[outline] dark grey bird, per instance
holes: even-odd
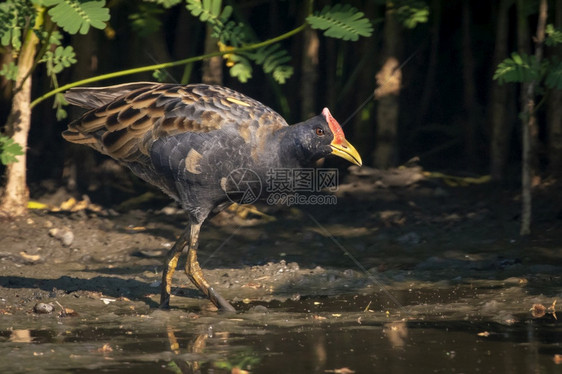
[[[238,92],[224,87],[201,84],[183,85],[140,82],[100,88],[72,88],[65,95],[69,103],[87,109],[86,114],[71,123],[62,135],[67,141],[86,145],[117,160],[131,169],[134,174],[160,188],[182,206],[189,218],[189,224],[168,254],[164,267],[161,294],[161,307],[169,307],[172,277],[181,253],[187,253],[186,272],[191,281],[220,309],[235,310],[205,279],[197,259],[198,236],[202,225],[207,218],[228,206],[234,200],[227,192],[240,190],[241,184],[256,197],[264,198],[268,196],[263,185],[252,184],[246,172],[251,170],[251,175],[265,182],[268,171],[278,168],[299,168],[313,166],[317,160],[332,155],[341,157],[357,165],[362,165],[361,157],[352,145],[346,140],[342,129],[326,107],[320,115],[291,126],[276,112],[259,102]]]

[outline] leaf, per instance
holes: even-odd
[[[360,36],[368,37],[372,35],[373,29],[370,20],[364,17],[364,14],[348,4],[337,4],[334,6],[325,6],[321,11],[307,17],[306,20],[312,28],[317,29],[324,30],[324,35],[330,37],[346,40],[357,41]]]
[[[105,0],[93,0],[89,1],[69,0],[44,0],[44,5],[48,7],[53,6],[48,12],[54,22],[65,31],[71,34],[77,34],[75,33],[86,34],[89,30],[90,26],[99,29],[104,29],[106,26],[106,22],[110,20],[109,9],[105,7]]]
[[[47,67],[47,73],[51,76],[60,73],[64,68],[68,67],[77,62],[75,57],[75,53],[72,46],[59,46],[53,51],[47,51],[44,56],[40,61],[46,63]]]
[[[24,151],[20,144],[16,143],[13,139],[2,135],[0,135],[0,162],[5,165],[12,163],[17,162],[16,156],[23,155]]]
[[[540,69],[536,62],[535,56],[530,56],[526,54],[520,54],[513,52],[510,58],[507,58],[499,64],[494,74],[493,79],[498,80],[500,84],[513,82],[522,83],[527,83],[539,79],[541,74]]]
[[[144,0],[145,2],[154,3],[162,6],[167,9],[172,7],[182,2],[184,0]]]
[[[225,12],[224,9],[221,13],[222,5],[222,0],[187,0],[186,8],[190,11],[192,15],[199,18],[203,22],[207,22],[214,25],[222,25],[223,23],[222,17],[223,13],[228,16],[232,13],[232,9],[230,9]]]
[[[429,10],[427,4],[420,2],[415,2],[414,4],[404,5],[397,9],[397,14],[400,20],[406,28],[412,29],[416,27],[420,23],[427,23],[429,15]]]
[[[56,110],[56,117],[59,121],[64,119],[67,117],[67,113],[63,106],[65,106],[69,105],[65,98],[63,93],[57,93],[55,96],[53,106]]]
[[[287,83],[286,82],[286,80],[292,76],[294,71],[293,67],[291,66],[284,65],[282,66],[278,66],[273,72],[273,76],[276,81],[281,84]]]
[[[154,71],[152,75],[158,82],[165,82],[168,77],[168,73],[164,70],[158,69]]]
[[[146,36],[151,34],[157,31],[163,25],[159,18],[164,11],[161,8],[154,4],[148,4],[140,3],[137,12],[131,13],[128,17],[131,22],[132,29],[140,36]]]
[[[547,36],[545,40],[545,44],[548,46],[554,46],[558,44],[562,43],[562,31],[556,29],[552,24],[548,24],[545,31],[547,35]]]
[[[547,74],[545,79],[545,83],[548,88],[562,90],[562,61],[559,61],[558,64],[553,65]]]
[[[230,69],[230,76],[238,78],[239,82],[246,83],[252,76],[252,68],[248,59],[242,56],[238,55],[231,55],[230,60],[235,63]]]
[[[5,77],[7,79],[15,81],[17,79],[18,67],[13,61],[11,61],[8,63],[3,64],[2,68],[0,71],[0,75]]]
[[[25,28],[29,25],[35,24],[36,10],[28,1],[22,0],[18,1],[13,1],[5,2],[0,4],[0,43],[5,46],[11,46],[16,52],[20,50],[22,43],[22,36]]]

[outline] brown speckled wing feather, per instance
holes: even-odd
[[[185,86],[173,84],[150,83],[146,82],[121,85],[103,88],[84,88],[72,89],[65,94],[69,102],[89,109],[81,118],[71,123],[63,133],[63,137],[70,142],[87,145],[118,160],[126,162],[137,161],[145,161],[149,154],[150,148],[154,141],[160,138],[186,132],[207,132],[219,129],[226,124],[235,125],[243,138],[248,139],[257,134],[278,129],[287,125],[284,119],[270,108],[253,99],[228,88],[199,84]]]

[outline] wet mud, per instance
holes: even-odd
[[[555,373],[562,368],[562,335],[556,303],[562,296],[562,205],[555,186],[546,185],[536,190],[533,235],[522,239],[518,234],[519,195],[516,191],[493,190],[489,185],[452,186],[439,180],[425,178],[403,179],[394,184],[373,174],[349,176],[336,192],[337,204],[320,206],[257,206],[257,210],[226,210],[202,227],[199,260],[210,283],[237,308],[237,313],[220,313],[189,283],[181,262],[175,275],[170,310],[158,310],[162,265],[165,255],[187,223],[183,213],[162,199],[148,208],[143,206],[116,212],[109,207],[68,210],[34,210],[25,218],[0,222],[0,372],[239,373],[338,373],[407,372]]]

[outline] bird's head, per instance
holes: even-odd
[[[356,149],[346,140],[342,129],[338,122],[332,116],[328,108],[324,108],[321,114],[299,124],[289,127],[294,128],[294,135],[293,139],[295,143],[297,153],[303,161],[312,162],[331,155],[339,156],[359,166],[363,164],[360,156]]]

